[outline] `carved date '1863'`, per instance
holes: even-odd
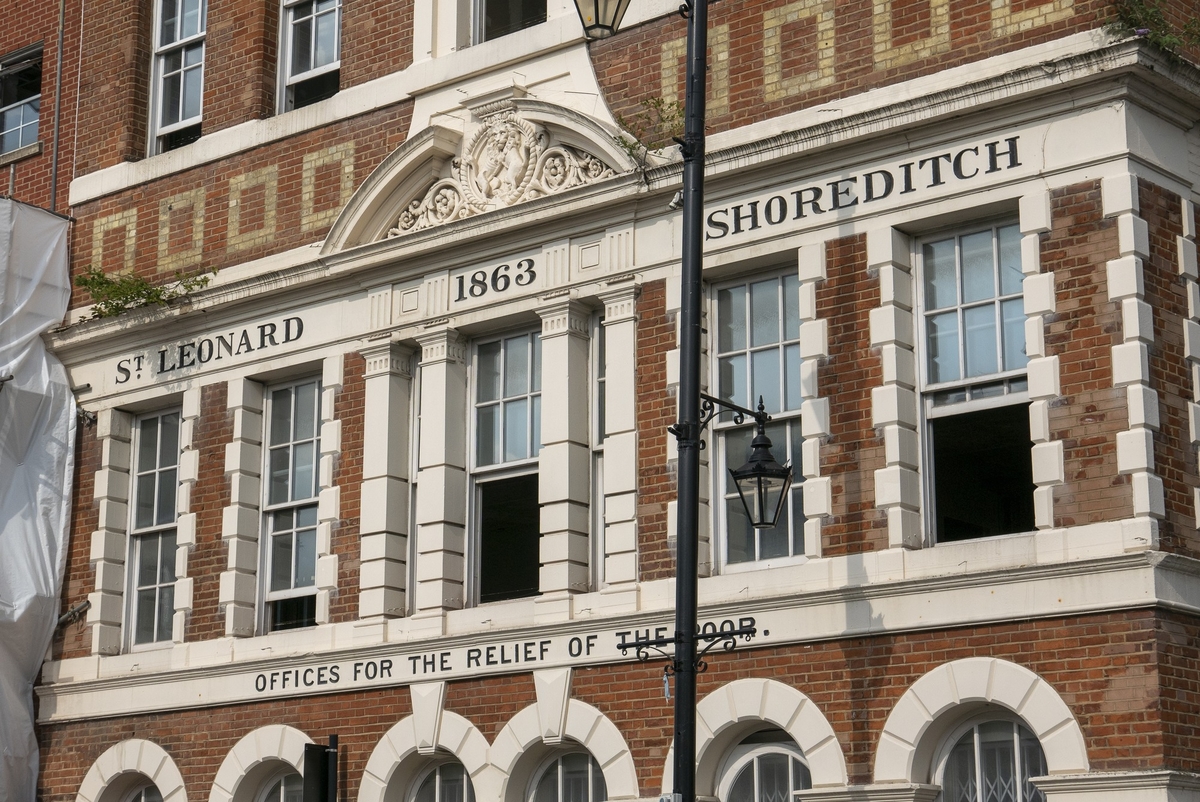
[[[479,298],[491,291],[499,293],[506,291],[514,284],[522,287],[530,285],[536,277],[533,260],[527,258],[516,262],[516,273],[510,276],[509,271],[513,268],[508,264],[502,264],[493,269],[490,275],[484,270],[477,270],[472,273],[468,284],[466,274],[457,276],[457,293],[454,301],[466,301],[468,297]]]

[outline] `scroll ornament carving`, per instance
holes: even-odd
[[[615,172],[597,157],[580,149],[554,142],[548,130],[522,119],[510,106],[502,105],[485,116],[482,125],[451,164],[451,175],[438,180],[421,196],[413,200],[400,214],[395,225],[387,233],[388,239],[553,194],[613,176]]]

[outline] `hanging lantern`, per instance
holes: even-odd
[[[790,465],[780,465],[771,453],[772,442],[765,434],[765,417],[763,404],[760,398],[756,435],[751,444],[751,454],[748,461],[738,469],[731,469],[730,473],[753,527],[757,529],[775,528],[787,500],[788,491],[792,482],[792,473]]]
[[[616,33],[620,25],[629,4],[629,0],[575,0],[577,10],[583,26],[586,38],[594,40],[606,38]]]

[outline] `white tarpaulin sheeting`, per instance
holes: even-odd
[[[64,319],[70,292],[67,258],[67,221],[48,212],[0,197],[0,378],[14,377],[0,386],[0,802],[33,802],[38,772],[38,747],[34,733],[33,685],[49,646],[57,620],[67,545],[75,427],[75,404],[63,365],[47,351],[40,335]]]

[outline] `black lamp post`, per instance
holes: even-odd
[[[679,422],[670,428],[678,444],[676,623],[674,637],[621,643],[622,652],[634,647],[640,660],[648,659],[651,648],[671,658],[664,672],[675,675],[673,802],[695,802],[696,712],[696,674],[705,667],[701,657],[720,642],[726,650],[733,648],[739,636],[749,640],[757,633],[753,627],[712,634],[698,634],[697,601],[700,437],[718,406],[734,410],[737,423],[749,414],[759,425],[748,464],[731,473],[755,528],[774,527],[791,482],[791,469],[774,461],[764,429],[768,417],[761,402],[756,412],[701,393],[702,296],[704,131],[707,59],[707,0],[685,0],[679,11],[688,19],[685,89],[685,131],[680,143],[683,159],[682,215],[683,219],[680,341]],[[616,32],[629,0],[575,0],[587,37],[600,39]],[[707,642],[697,655],[697,641]],[[673,656],[664,651],[673,646]]]

